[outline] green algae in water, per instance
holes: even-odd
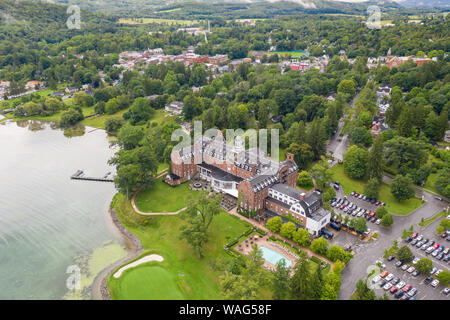
[[[96,276],[104,269],[115,262],[126,256],[127,252],[125,248],[116,242],[112,241],[107,241],[100,247],[94,250],[91,256],[80,256],[75,259],[76,263],[75,264],[79,266],[81,270],[81,287],[82,288],[70,291],[62,298],[66,300],[84,300],[91,299],[91,287]]]

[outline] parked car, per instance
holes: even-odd
[[[387,291],[387,290],[391,289],[393,285],[390,283],[386,283],[383,287],[383,289]]]
[[[439,252],[436,250],[435,250],[430,254],[434,257],[436,257],[437,256]]]
[[[439,280],[436,279],[431,282],[431,286],[436,287],[439,285]]]
[[[352,196],[356,195],[355,194],[355,191],[353,191],[349,194]]]
[[[430,272],[430,275],[433,275],[438,269],[435,267],[434,266]]]
[[[413,286],[409,284],[407,285],[402,289],[405,293],[409,291],[412,287]]]
[[[409,297],[413,297],[415,294],[416,296],[417,290],[416,288],[411,288],[413,289],[409,290],[408,295]]]
[[[429,276],[425,278],[424,282],[425,284],[429,284],[433,281],[433,277]]]
[[[421,274],[421,272],[420,271],[416,269],[412,274],[412,276],[416,277],[417,276]]]
[[[411,235],[411,236],[414,240],[418,235],[418,233],[416,232]]]
[[[405,265],[402,265],[401,269],[404,271],[406,271],[409,267],[409,265],[407,264],[403,264]]]
[[[384,279],[381,279],[378,283],[381,288],[387,283]]]
[[[404,295],[404,292],[400,290],[401,291],[398,291],[394,294],[395,298],[399,299],[400,298]]]
[[[413,239],[410,244],[412,245],[416,245],[418,241],[417,239]]]
[[[396,277],[390,281],[391,283],[391,284],[395,285],[399,283],[400,282],[400,278]]]
[[[394,276],[391,272],[390,274],[386,276],[385,280],[387,281],[391,281],[394,277]]]
[[[381,219],[377,219],[375,223],[378,225],[381,223]]]
[[[444,270],[440,269],[436,271],[434,275],[437,276]]]
[[[414,258],[412,262],[413,264],[417,264],[417,263],[420,259],[416,257],[417,258]]]
[[[415,271],[415,268],[411,266],[411,268],[410,266],[407,270],[408,273],[413,273],[411,272]]]
[[[369,220],[373,223],[376,222],[377,218],[375,217],[373,217]]]
[[[445,288],[442,292],[443,294],[448,295],[450,292],[450,288],[446,287],[448,288]]]
[[[397,267],[401,267],[403,264],[400,260],[396,262],[395,265]]]
[[[380,275],[381,278],[385,278],[389,273],[389,272],[385,270],[386,271],[383,271]]]
[[[390,293],[393,294],[396,292],[397,292],[398,288],[395,286],[394,286],[390,289]]]
[[[379,206],[381,202],[380,201],[376,201],[375,204],[377,206]]]
[[[392,255],[388,257],[387,260],[387,261],[391,261],[395,259],[396,258]]]
[[[429,254],[434,251],[434,249],[431,245],[430,247],[428,247],[425,251],[426,254]]]
[[[419,235],[417,238],[418,241],[420,241],[424,238],[423,235]]]
[[[419,248],[424,244],[422,243],[424,242],[420,241],[418,243],[417,241],[416,247]]]
[[[372,283],[376,283],[381,279],[380,275],[378,275],[372,278]]]
[[[404,281],[402,281],[396,285],[399,289],[403,288],[406,284]]]
[[[442,253],[439,253],[436,257],[437,260],[442,260],[444,256],[445,255],[441,252]]]

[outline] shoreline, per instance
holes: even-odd
[[[121,234],[124,240],[128,252],[127,256],[117,261],[101,271],[95,278],[91,289],[92,293],[91,300],[111,300],[109,292],[107,283],[107,279],[113,271],[122,265],[138,257],[143,251],[142,245],[139,239],[131,233],[121,224],[116,212],[112,207],[108,210],[113,222]]]

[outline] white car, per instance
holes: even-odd
[[[386,268],[386,266],[382,261],[378,260],[375,262],[376,265],[380,265],[381,268],[384,269]],[[390,281],[389,279],[388,281]]]
[[[393,285],[390,283],[388,283],[384,285],[383,288],[383,289],[387,291],[387,290],[391,289]]]
[[[437,276],[444,270],[440,269],[436,271],[434,275]]]
[[[362,216],[362,212],[358,212],[357,215],[357,217],[361,217]]]
[[[411,266],[411,268],[410,266],[407,270],[408,273],[411,273],[415,271],[415,268]]]
[[[440,281],[436,279],[431,282],[431,286],[436,287],[438,286],[439,282]]]
[[[409,267],[409,265],[405,263],[401,268],[402,270],[406,271]]]
[[[414,264],[415,264],[419,263],[417,262],[421,260],[418,258],[413,258],[415,259],[411,262]]]
[[[391,281],[394,277],[395,276],[391,273],[385,277],[386,282],[387,281]]]
[[[403,288],[406,284],[404,281],[402,281],[395,286],[399,289]]]
[[[378,275],[372,278],[372,283],[376,283],[382,278]]]
[[[438,269],[436,267],[432,267],[434,268],[430,271],[430,275],[434,274]]]
[[[377,219],[375,223],[378,225],[381,223],[381,219]]]

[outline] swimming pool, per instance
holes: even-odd
[[[291,266],[291,260],[286,257],[282,254],[277,251],[274,250],[264,246],[260,246],[259,248],[260,248],[263,254],[263,258],[270,263],[274,265],[275,265],[282,259],[284,259],[286,263],[286,266],[289,267]]]

